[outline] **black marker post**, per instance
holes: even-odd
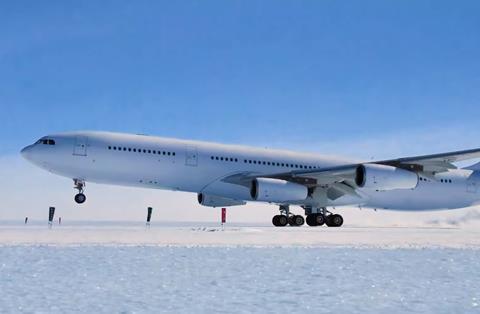
[[[49,210],[49,222],[48,222],[50,230],[52,227],[52,225],[54,217],[55,211],[55,207],[50,207]]]
[[[150,228],[151,219],[152,215],[153,209],[152,207],[148,207],[147,219],[146,226],[148,228]]]

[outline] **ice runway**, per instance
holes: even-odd
[[[172,223],[154,224],[148,230],[143,223],[83,223],[65,224],[61,226],[55,225],[50,231],[45,223],[37,223],[24,226],[17,224],[0,224],[0,245],[61,245],[65,246],[80,245],[144,245],[167,246],[226,246],[289,247],[295,246],[308,247],[328,247],[335,246],[381,248],[429,248],[433,247],[452,248],[480,248],[480,229],[476,227],[419,227],[415,228],[399,227],[349,227],[335,228],[319,227],[315,228],[307,227],[294,227],[276,228],[265,225],[228,225],[223,229],[217,224],[179,223]]]
[[[10,224],[0,226],[0,308],[3,313],[228,313],[406,313],[478,313],[480,309],[479,233],[475,229],[453,228],[345,228],[339,229],[317,228],[289,228],[279,229],[258,225],[227,226],[224,231],[214,225],[173,224],[155,225],[148,230],[141,224],[110,224],[80,224],[55,226],[49,231],[44,224],[25,226]]]

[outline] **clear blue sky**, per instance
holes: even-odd
[[[371,137],[393,130],[401,131],[418,128],[465,126],[477,127],[480,123],[480,1],[353,1],[200,1],[3,1],[0,5],[0,102],[1,113],[0,136],[0,155],[11,154],[42,135],[59,131],[83,129],[109,130],[238,143],[269,143],[273,141],[337,141],[347,137]]]

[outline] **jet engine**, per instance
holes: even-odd
[[[256,201],[269,202],[276,203],[280,203],[288,201],[301,201],[305,200],[308,196],[308,188],[305,186],[287,181],[278,179],[264,178],[258,178],[252,181],[251,190],[250,190],[252,199]]]
[[[198,196],[198,200],[199,204],[200,204],[207,207],[227,207],[244,205],[247,203],[244,201],[231,199],[212,195],[202,194],[204,193],[199,193]]]
[[[367,164],[358,166],[356,173],[356,184],[361,188],[375,189],[377,190],[386,191],[400,189],[413,189],[418,185],[419,179],[417,174],[413,172],[399,168],[391,166],[375,164]]]

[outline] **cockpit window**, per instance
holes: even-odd
[[[52,139],[40,139],[40,140],[36,142],[36,144],[51,145],[55,145],[55,141]]]

